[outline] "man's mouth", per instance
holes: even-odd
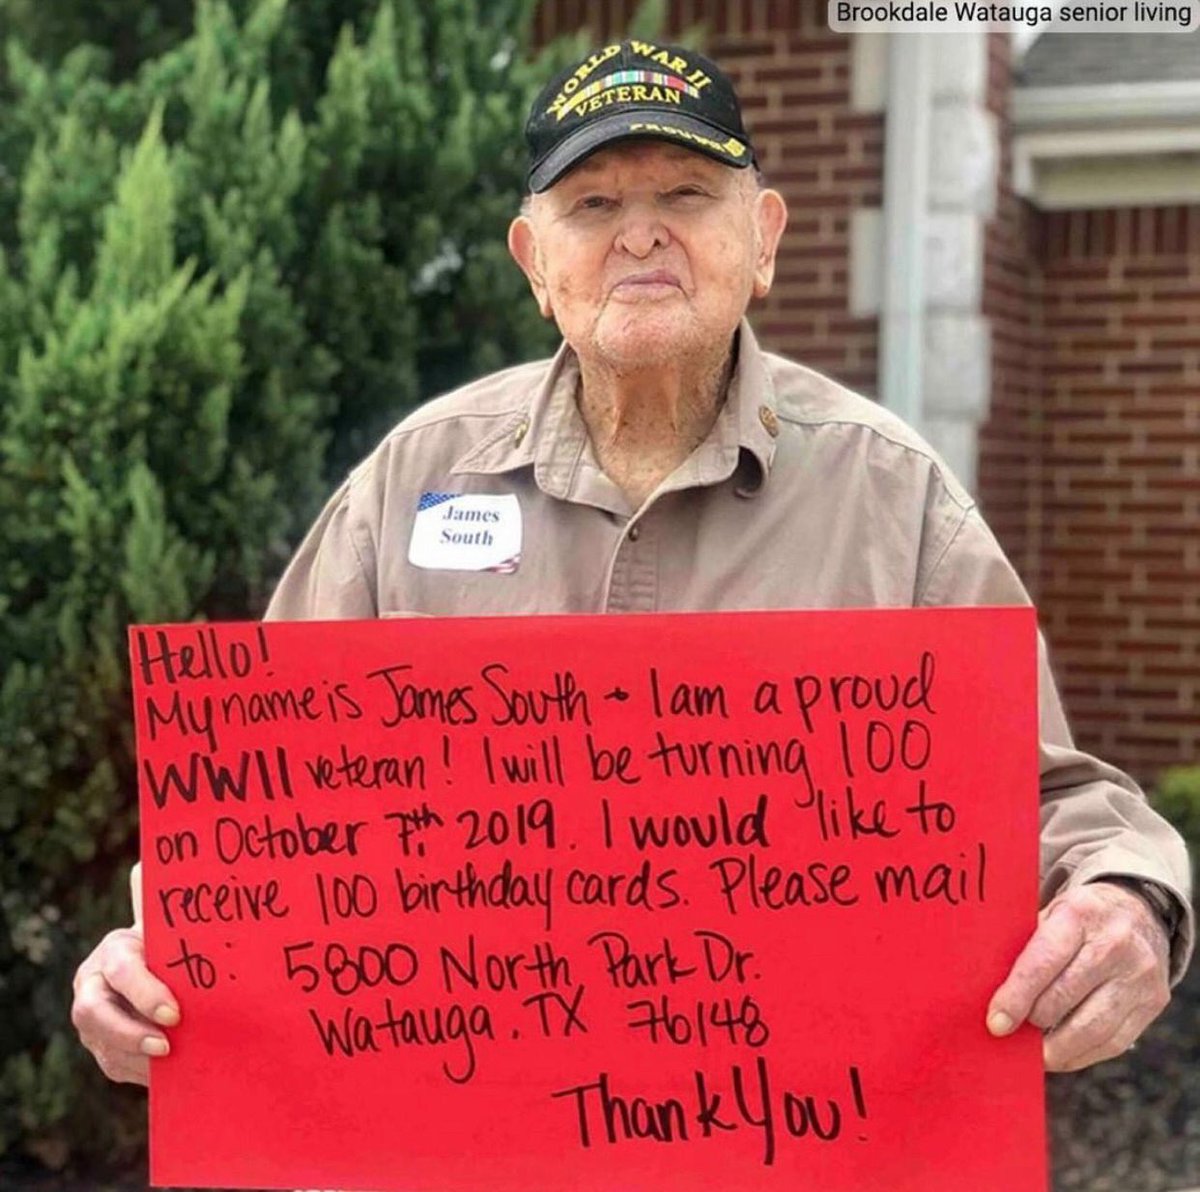
[[[613,286],[613,294],[625,297],[637,298],[642,297],[646,298],[658,296],[682,289],[678,277],[669,270],[660,269],[632,275],[623,278]]]

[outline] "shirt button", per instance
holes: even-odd
[[[769,406],[764,405],[759,407],[758,414],[760,422],[772,437],[777,437],[779,433],[779,424],[778,419],[775,413]]]
[[[628,536],[631,541],[636,541],[640,538],[641,528],[639,524],[636,524],[629,528]]]

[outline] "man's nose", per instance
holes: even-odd
[[[670,239],[670,233],[653,203],[628,204],[622,211],[620,224],[616,240],[616,247],[638,258],[644,258],[650,255],[655,248],[665,247]]]

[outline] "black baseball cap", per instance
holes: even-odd
[[[597,50],[560,72],[537,97],[526,125],[526,138],[530,154],[529,189],[536,194],[546,190],[589,155],[617,141],[643,137],[661,139],[686,147],[735,168],[746,168],[756,161],[731,81],[711,60],[688,48],[629,39]]]

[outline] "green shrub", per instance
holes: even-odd
[[[12,37],[0,73],[0,933],[0,1150],[33,1154],[51,1165],[86,1161],[93,1176],[140,1146],[145,1099],[107,1087],[68,1024],[71,975],[79,961],[109,927],[128,920],[127,872],[137,841],[124,631],[128,622],[255,615],[332,478],[411,405],[474,374],[546,351],[551,338],[503,251],[504,231],[522,192],[521,130],[528,103],[548,68],[525,61],[532,0],[438,0],[428,3],[304,3],[292,14],[283,0],[228,5],[201,1],[182,40],[170,41],[172,3],[148,26],[165,47],[146,57],[85,46],[43,61]],[[58,7],[0,0],[10,31]],[[101,5],[64,4],[102,44]],[[357,16],[332,42],[328,34],[349,10]],[[128,14],[155,6],[120,2],[111,11]]]
[[[1186,842],[1195,867],[1200,856],[1200,766],[1182,766],[1169,769],[1162,774],[1152,800],[1154,805],[1179,831]],[[1200,891],[1194,891],[1194,897],[1200,897]]]

